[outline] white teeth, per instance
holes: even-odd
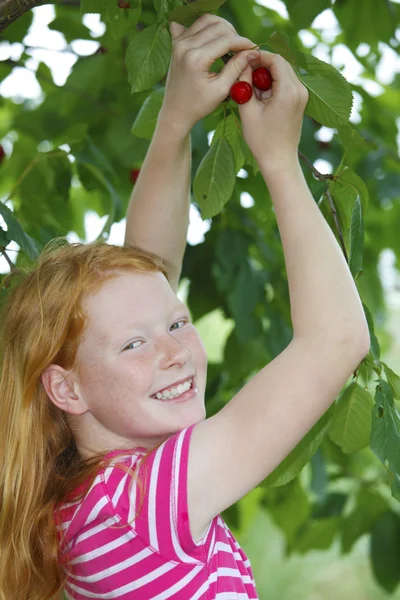
[[[193,380],[189,380],[184,383],[180,384],[176,387],[166,390],[165,389],[162,393],[158,392],[156,395],[157,399],[167,399],[176,397],[189,390],[191,386],[191,381]]]

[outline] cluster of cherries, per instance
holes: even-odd
[[[239,81],[234,83],[230,91],[230,96],[235,103],[239,104],[245,104],[250,100],[253,94],[253,88],[247,81]],[[252,80],[253,86],[262,91],[266,91],[270,89],[272,85],[272,78],[269,70],[264,67],[259,67],[252,71]]]

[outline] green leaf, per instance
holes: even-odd
[[[0,246],[3,246],[1,247],[6,248],[10,241],[7,237],[7,231],[0,227]]]
[[[110,0],[80,0],[80,4],[81,14],[88,13],[97,13],[101,14],[106,11]]]
[[[172,50],[171,37],[169,32],[164,24],[149,26],[131,40],[128,46],[126,54],[126,63],[128,71],[128,77],[132,87],[132,93],[143,91],[148,89],[164,78],[167,73],[171,57]]]
[[[400,477],[400,416],[394,404],[392,391],[388,383],[381,379],[376,389],[371,436],[371,449],[384,465],[388,462],[388,467],[394,478]],[[392,493],[394,492],[392,487]]]
[[[211,146],[217,142],[217,140],[223,137],[228,141],[232,149],[235,161],[235,170],[237,174],[244,165],[249,154],[249,150],[243,136],[241,124],[234,113],[231,113],[226,119],[222,119],[218,125],[215,131],[212,139]]]
[[[344,147],[348,150],[352,151],[354,149],[377,150],[379,145],[371,141],[366,139],[350,125],[344,125],[337,128],[339,136],[340,141]]]
[[[289,14],[290,19],[296,28],[297,30],[309,28],[316,16],[331,6],[331,0],[313,0],[311,3],[310,0],[284,0]]]
[[[122,207],[122,202],[120,197],[116,190],[110,181],[105,177],[103,172],[98,168],[100,167],[88,163],[84,163],[84,167],[89,171],[93,178],[98,180],[101,185],[106,189],[109,194],[111,202],[109,214],[108,218],[103,228],[98,237],[98,239],[106,239],[110,232],[113,223],[122,219],[123,218]]]
[[[315,453],[322,442],[331,425],[332,418],[334,411],[334,405],[332,405],[324,414],[299,443],[272,473],[259,485],[263,486],[281,486],[286,484],[299,475],[299,474]]]
[[[345,0],[347,1],[335,2],[333,7],[333,11],[343,30],[345,39],[348,44],[354,51],[360,43],[369,44],[372,48],[376,48],[379,42],[386,42],[388,45],[391,37],[395,35],[396,19],[390,2],[373,0],[363,0],[362,9],[358,0]]]
[[[259,321],[256,317],[255,310],[258,304],[263,302],[264,298],[264,289],[263,282],[256,271],[252,269],[250,264],[247,260],[242,266],[236,279],[234,289],[229,296],[228,303],[235,321],[237,338],[242,342],[246,342],[251,339],[259,337],[260,327]]]
[[[153,4],[155,9],[157,12],[157,22],[160,23],[165,18],[169,11],[169,5],[168,0],[153,0]]]
[[[391,511],[386,511],[378,520],[373,527],[370,544],[370,556],[373,572],[376,579],[381,586],[390,593],[394,592],[400,582],[400,519],[398,515]]]
[[[342,517],[341,532],[341,544],[343,553],[349,553],[357,540],[363,535],[369,533],[374,524],[377,520],[388,508],[387,500],[382,497],[375,489],[366,489],[362,488],[357,494],[356,505],[352,512]]]
[[[156,126],[159,113],[164,99],[165,89],[155,91],[148,96],[140,110],[136,118],[132,127],[131,132],[138,137],[149,139],[153,137]]]
[[[336,517],[328,517],[326,518],[314,519],[309,521],[301,531],[294,542],[294,546],[297,552],[303,554],[312,549],[324,550],[330,548],[333,542],[335,536],[338,531],[340,522],[340,518]]]
[[[225,346],[223,363],[232,385],[240,385],[243,381],[243,379],[248,377],[255,372],[263,368],[270,360],[270,356],[266,348],[265,340],[261,337],[243,342],[238,339],[236,330],[233,330],[230,335]]]
[[[113,168],[106,157],[88,135],[83,144],[76,148],[74,153],[77,163],[77,167],[80,178],[85,188],[91,191],[97,189],[106,190],[111,200],[109,216],[98,239],[102,239],[107,237],[114,222],[123,219],[122,201],[115,187],[116,175]]]
[[[201,15],[217,11],[227,0],[199,0],[181,7],[178,7],[170,13],[169,20],[182,24],[186,27],[190,27]]]
[[[141,16],[142,8],[140,4],[134,8],[128,9],[122,9],[118,7],[117,0],[115,0],[115,4],[109,6],[103,16],[105,22],[109,27],[115,39],[118,39],[124,36],[130,31],[134,30]]]
[[[377,338],[375,334],[373,318],[367,306],[363,302],[363,307],[367,321],[369,329],[369,333],[371,341],[371,346],[370,351],[374,359],[380,365],[380,346]]]
[[[352,453],[368,446],[371,434],[373,402],[371,395],[358,384],[353,381],[344,391],[341,395],[336,405],[331,428],[329,434],[332,440],[342,448],[343,452],[347,453]]]
[[[21,198],[20,203],[16,205],[15,213],[27,231],[43,242],[47,241],[42,235],[42,228],[50,228],[53,235],[62,235],[63,231],[71,225],[72,217],[69,199],[72,177],[71,165],[66,152],[60,149],[56,149],[45,152],[38,152],[34,158],[27,163],[25,174],[20,183],[19,190]]]
[[[9,208],[4,204],[0,202],[0,214],[3,218],[8,228],[7,232],[3,232],[9,241],[15,241],[28,256],[33,260],[37,258],[39,254],[39,244],[25,232]]]
[[[309,90],[309,100],[305,112],[319,123],[329,127],[337,127],[348,123],[351,112],[353,98],[350,85],[337,69],[313,56],[306,54],[298,53],[301,57],[300,79]]]
[[[386,363],[382,362],[388,381],[389,384],[392,390],[393,395],[396,399],[400,400],[400,378]]]
[[[292,546],[296,536],[301,526],[309,519],[311,511],[311,504],[308,495],[301,484],[299,477],[284,486],[275,488],[265,488],[265,495],[262,500],[262,504],[267,508],[269,514],[274,520],[277,526],[284,532],[288,546]]]
[[[298,68],[298,60],[295,53],[294,53],[289,44],[289,38],[284,34],[280,32],[273,32],[269,37],[267,41],[268,46],[270,46],[274,52],[280,55],[288,61],[295,70]]]
[[[350,253],[349,266],[354,278],[356,279],[363,265],[364,245],[364,227],[362,211],[360,199],[358,197],[353,209],[351,225],[350,246]]]
[[[360,176],[351,169],[346,167],[337,174],[338,180],[342,184],[346,185],[353,190],[354,202],[358,196],[361,201],[362,208],[363,214],[367,212],[369,205],[369,194],[368,189],[363,180]]]
[[[234,156],[231,147],[225,138],[221,138],[213,145],[212,145],[200,164],[193,183],[193,190],[197,201],[200,207],[203,220],[211,218],[220,212],[225,204],[231,197],[234,189],[236,176]]]

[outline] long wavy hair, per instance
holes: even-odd
[[[159,257],[138,248],[118,247],[96,242],[91,244],[69,244],[65,241],[47,247],[30,273],[24,275],[9,297],[2,313],[0,407],[0,600],[49,600],[59,596],[68,575],[60,563],[56,520],[54,516],[57,505],[67,499],[81,500],[101,468],[105,467],[105,452],[84,460],[79,453],[66,414],[55,406],[48,398],[40,376],[50,364],[57,364],[67,369],[74,367],[79,343],[85,328],[86,318],[82,308],[82,298],[98,289],[103,282],[124,270],[145,273],[160,271],[167,277],[165,265]]]

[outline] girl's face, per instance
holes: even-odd
[[[78,417],[81,421],[79,428],[83,430],[82,443],[87,437],[90,447],[111,448],[152,447],[184,428],[205,418],[205,395],[207,359],[204,347],[197,331],[191,322],[187,308],[176,296],[166,279],[160,272],[145,274],[125,272],[105,282],[98,292],[87,297],[83,306],[87,319],[87,327],[77,353],[77,384],[80,396],[87,411]],[[182,388],[177,385],[190,380],[191,389],[181,398],[166,400],[156,396],[164,390],[174,388],[182,393]]]

